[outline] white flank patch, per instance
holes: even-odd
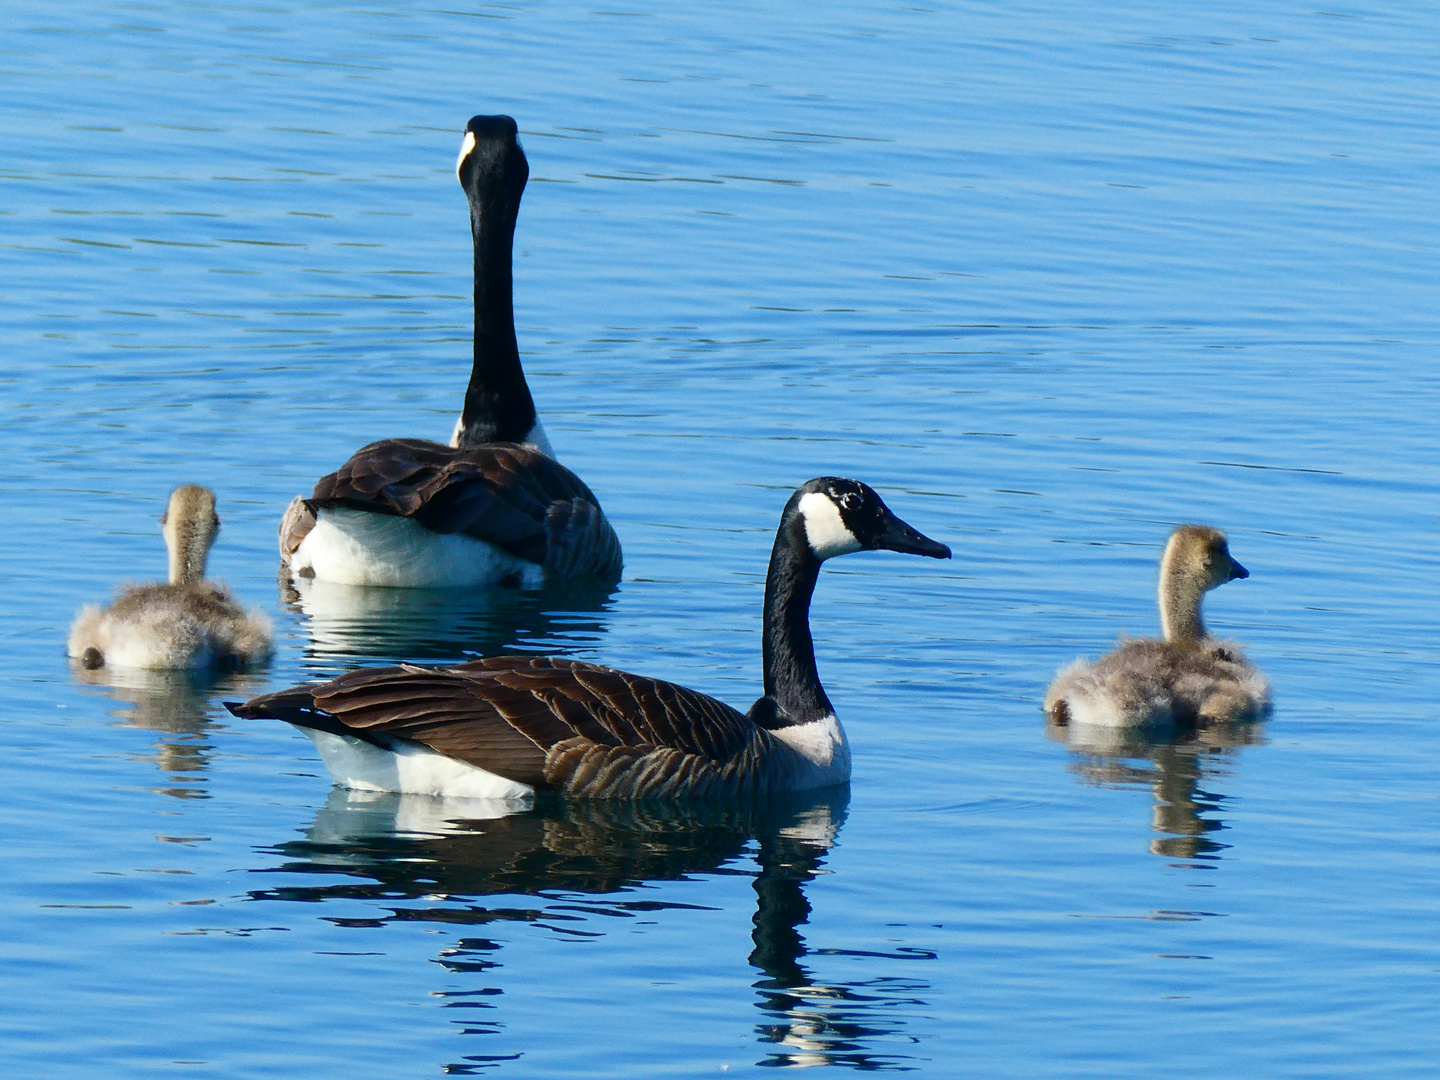
[[[404,794],[481,799],[519,800],[533,797],[533,788],[448,757],[416,743],[403,743],[393,752],[356,738],[302,728],[312,739],[335,783],[343,787],[364,791],[398,792]]]
[[[821,560],[861,550],[861,544],[845,525],[838,508],[828,496],[818,492],[811,492],[802,496],[798,505],[806,530],[807,539],[813,552]]]
[[[458,178],[462,166],[465,159],[474,149],[476,145],[476,138],[473,132],[467,130],[464,135],[461,148],[456,163],[456,173]]]
[[[483,541],[465,535],[435,533],[409,519],[384,514],[341,508],[319,510],[316,525],[289,559],[292,572],[311,571],[317,579],[341,584],[416,588],[469,586],[497,584],[513,579],[523,587],[538,587],[543,577],[542,568]]]
[[[773,735],[799,754],[804,763],[798,772],[793,790],[801,791],[830,786],[848,781],[851,775],[851,752],[843,728],[833,714],[804,724],[787,726],[773,731]]]

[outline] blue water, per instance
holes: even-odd
[[[961,4],[590,8],[550,2],[443,8],[375,3],[0,5],[0,225],[5,587],[0,592],[0,842],[0,1066],[7,1076],[698,1076],[781,1066],[908,1070],[938,1077],[1437,1076],[1440,958],[1436,632],[1437,166],[1436,14],[1427,6]],[[308,740],[282,725],[232,720],[219,702],[389,659],[552,652],[673,679],[744,707],[757,695],[763,563],[785,494],[822,472],[858,476],[957,556],[951,564],[866,553],[828,565],[812,611],[822,675],[855,746],[855,781],[834,799],[775,807],[565,806],[487,820],[461,805],[334,794]],[[526,370],[556,451],[598,492],[626,547],[619,587],[449,599],[298,600],[276,587],[275,525],[286,502],[372,437],[449,435],[468,367],[470,255],[465,202],[451,169],[467,117],[499,110],[517,117],[532,169],[516,242],[516,310]],[[1187,519],[1221,526],[1252,577],[1210,595],[1211,627],[1244,642],[1276,688],[1272,720],[1191,740],[1068,744],[1044,725],[1038,702],[1057,667],[1154,627],[1154,567],[1167,531]],[[172,485],[212,485],[224,524],[210,570],[274,618],[281,647],[270,670],[217,683],[81,677],[62,654],[78,606],[165,568],[156,519]]]

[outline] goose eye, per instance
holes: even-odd
[[[847,492],[840,497],[840,504],[842,508],[848,511],[856,511],[861,507],[862,499],[858,493],[852,492]]]

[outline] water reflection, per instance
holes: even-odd
[[[487,589],[464,590],[384,588],[344,585],[307,578],[293,578],[283,567],[278,580],[282,602],[303,616],[311,640],[310,657],[356,656],[407,659],[453,659],[461,655],[487,656],[524,649],[527,643],[560,635],[595,640],[604,632],[604,615],[612,605],[616,585],[589,581],[558,583],[539,590]]]
[[[125,726],[155,732],[167,736],[156,742],[151,760],[176,784],[153,790],[180,798],[208,798],[202,783],[212,745],[207,736],[212,725],[208,717],[223,697],[248,697],[260,691],[265,679],[255,674],[235,673],[218,676],[203,672],[130,669],[109,666],[92,670],[73,664],[71,668],[78,683],[101,688],[123,706],[108,713]]]
[[[696,908],[688,903],[630,898],[644,883],[706,873],[745,872],[735,865],[753,850],[757,866],[750,963],[757,971],[757,1042],[773,1047],[757,1064],[777,1066],[832,1064],[871,1069],[902,1067],[910,1055],[894,1049],[917,1041],[906,1026],[932,989],[927,981],[905,975],[838,982],[817,978],[806,956],[861,956],[887,961],[935,960],[932,952],[901,950],[892,955],[808,947],[800,930],[812,912],[804,888],[819,872],[844,818],[849,791],[821,793],[766,808],[730,803],[650,803],[544,800],[532,808],[335,789],[304,838],[277,846],[283,864],[263,872],[322,879],[316,884],[288,884],[249,892],[250,899],[273,901],[369,901],[385,911],[360,918],[333,918],[338,925],[376,927],[397,922],[421,922],[473,927],[519,920],[570,936],[599,937],[610,931],[616,918]],[[495,955],[504,945],[488,937],[462,935],[438,957],[447,972],[483,974],[498,968]],[[477,989],[436,991],[447,1007],[498,1009],[505,990],[492,985]],[[498,1013],[463,1022],[466,1034],[497,1034],[505,1029]],[[476,1054],[444,1068],[465,1073],[494,1058]],[[480,904],[476,897],[538,897],[537,903]],[[582,905],[573,894],[592,894]]]
[[[1070,768],[1087,783],[1099,786],[1120,787],[1150,786],[1155,798],[1151,828],[1162,835],[1151,840],[1149,850],[1163,857],[1195,860],[1196,866],[1214,862],[1228,846],[1213,837],[1226,827],[1218,816],[1226,796],[1202,787],[1207,778],[1223,775],[1237,758],[1240,748],[1263,743],[1263,723],[1250,722],[1153,729],[1123,729],[1046,723],[1048,736],[1069,746],[1076,757]]]

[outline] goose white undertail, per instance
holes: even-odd
[[[398,741],[386,748],[356,738],[313,729],[304,729],[313,741],[334,781],[340,786],[356,790],[464,798],[523,800],[532,797],[535,790],[529,785],[504,778],[480,768],[436,752],[418,743]]]
[[[467,587],[509,580],[522,587],[536,587],[543,578],[542,566],[517,557],[492,544],[460,533],[442,534],[429,530],[412,519],[339,507],[319,510],[314,527],[291,556],[290,566],[293,573],[309,573],[320,579],[344,585],[373,585],[410,588]]]

